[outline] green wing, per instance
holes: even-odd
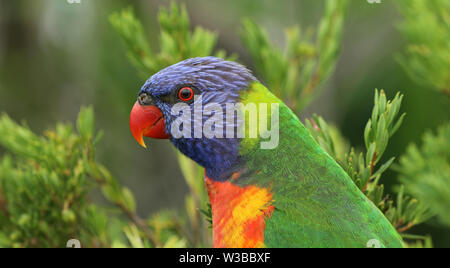
[[[248,166],[252,175],[245,183],[254,184],[264,187],[271,187],[273,194],[275,210],[271,217],[266,220],[265,243],[267,247],[366,247],[369,241],[379,241],[380,247],[402,247],[402,240],[394,228],[385,217],[351,180],[345,171],[318,145],[310,134],[288,107],[281,103],[279,109],[279,118],[280,135],[278,148],[271,150],[263,150],[256,147],[252,150],[246,152]],[[267,92],[271,99],[275,97],[271,93]]]

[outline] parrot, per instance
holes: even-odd
[[[403,248],[402,238],[380,210],[367,198],[338,163],[319,145],[291,109],[260,82],[249,69],[238,63],[211,56],[186,59],[167,67],[152,75],[138,92],[138,98],[131,111],[129,124],[132,135],[141,146],[146,147],[144,137],[169,140],[176,149],[203,167],[205,171],[204,182],[211,205],[213,248],[361,248],[368,247]],[[267,140],[267,131],[256,130],[259,135],[247,135],[254,120],[245,120],[250,118],[243,104],[253,104],[259,112],[265,112],[272,128],[276,127],[277,141],[263,149],[262,142]],[[217,134],[223,134],[225,130],[242,131],[243,135],[196,135],[194,127],[206,124],[213,115],[224,120],[223,127],[217,121],[210,128]],[[196,116],[196,107],[214,104],[214,111],[201,113]],[[234,113],[220,112],[219,108],[225,109],[230,105],[237,107]],[[271,104],[269,108],[262,109],[262,104]]]

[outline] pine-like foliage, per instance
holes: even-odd
[[[256,69],[267,86],[291,108],[297,113],[303,109],[317,96],[334,69],[337,61],[340,49],[340,40],[342,35],[348,1],[326,1],[325,13],[320,21],[317,31],[308,31],[303,33],[301,27],[297,25],[286,30],[286,45],[285,49],[280,49],[272,44],[266,31],[256,23],[248,19],[243,20],[241,31],[241,37],[254,61]]]
[[[397,57],[400,63],[409,76],[426,90],[436,90],[442,93],[442,101],[448,103],[450,99],[450,2],[445,0],[418,0],[414,1],[397,1],[400,12],[404,15],[404,20],[400,25],[400,29],[408,43],[405,52]],[[422,147],[414,144],[409,145],[405,154],[401,156],[399,165],[395,165],[395,170],[399,172],[399,179],[405,186],[406,192],[417,197],[430,207],[431,212],[435,213],[442,224],[450,227],[450,126],[448,121],[437,129],[437,135],[428,130],[424,135]]]
[[[450,210],[449,206],[450,202],[450,124],[445,124],[438,129],[436,135],[429,131],[423,136],[423,143],[421,147],[411,143],[406,152],[400,159],[400,164],[396,166],[396,170],[400,173],[400,181],[405,184],[406,191],[416,196],[430,207],[433,212],[438,215],[438,217],[443,224],[450,226]]]
[[[414,1],[396,1],[400,11],[404,17],[404,20],[399,27],[405,38],[408,42],[405,53],[397,57],[398,60],[405,70],[413,80],[427,88],[438,90],[450,96],[450,73],[449,69],[450,63],[450,1],[444,0],[416,0]]]
[[[185,7],[172,3],[169,9],[161,8],[158,17],[158,21],[160,26],[159,45],[159,51],[155,51],[156,43],[150,46],[141,23],[135,16],[133,11],[130,7],[119,12],[113,13],[110,17],[110,21],[122,38],[127,48],[127,54],[131,62],[143,78],[146,79],[150,76],[163,68],[171,65],[187,58],[214,55],[222,58],[226,58],[226,54],[223,50],[213,51],[217,41],[217,34],[201,27],[196,27],[192,32],[188,15]]]
[[[58,124],[54,129],[46,130],[43,136],[36,135],[26,126],[15,123],[6,114],[0,115],[0,145],[7,150],[7,154],[0,159],[0,247],[65,247],[70,238],[80,240],[82,247],[148,247],[152,246],[169,247],[182,247],[187,245],[173,221],[174,215],[167,213],[158,213],[152,221],[147,222],[137,216],[134,197],[132,193],[118,182],[103,165],[96,161],[95,148],[102,134],[95,134],[93,108],[85,108],[80,111],[75,130],[70,124]],[[98,189],[112,206],[108,208],[99,206],[93,203],[89,194]]]
[[[88,199],[88,193],[97,180],[104,180],[106,174],[104,167],[95,162],[95,145],[99,136],[94,136],[93,127],[94,126],[92,109],[83,109],[79,116],[76,133],[71,125],[63,124],[58,124],[55,129],[46,131],[43,137],[36,135],[25,126],[18,125],[4,114],[0,117],[0,144],[8,150],[8,154],[2,157],[0,164],[0,247],[64,247],[67,241],[72,238],[77,238],[83,242],[84,247],[107,246],[109,239],[106,233],[107,218],[105,213],[96,206],[91,204]],[[114,193],[110,189],[110,196],[125,207],[132,210],[134,206],[127,189],[121,189],[122,193]],[[105,183],[105,190],[116,183],[110,179],[109,183]]]

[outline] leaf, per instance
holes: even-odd
[[[387,162],[380,166],[380,168],[370,177],[374,178],[378,176],[379,176],[391,166],[395,159],[395,157],[391,157],[393,158],[390,158]]]
[[[94,126],[95,122],[94,121],[94,116],[93,109],[92,107],[89,107],[85,108],[81,108],[78,118],[77,123],[78,130],[80,134],[85,140],[89,140],[93,138],[94,130]]]
[[[128,188],[124,187],[122,189],[122,193],[123,203],[129,211],[134,212],[135,212],[136,208],[135,200],[133,195],[131,191]]]

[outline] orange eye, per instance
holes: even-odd
[[[188,87],[184,87],[179,90],[178,95],[179,99],[186,102],[192,100],[194,96],[194,92],[192,88]]]

